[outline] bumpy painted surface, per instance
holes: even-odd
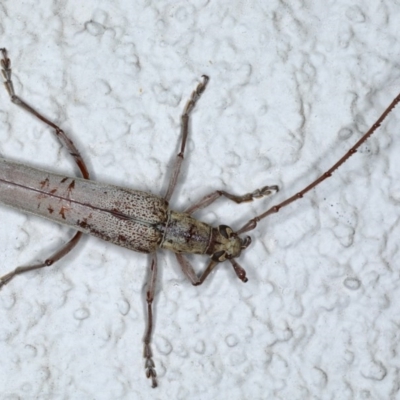
[[[247,270],[249,281],[243,285],[227,265],[221,265],[203,286],[193,287],[182,274],[172,253],[159,252],[154,353],[161,385],[155,392],[144,377],[142,351],[144,294],[148,257],[87,236],[71,255],[53,267],[19,277],[0,291],[0,398],[5,399],[85,399],[296,400],[397,400],[399,396],[400,256],[400,168],[399,113],[397,109],[379,131],[339,172],[302,200],[266,220],[251,234],[253,242],[238,260]],[[211,76],[208,87],[193,114],[184,171],[170,206],[178,212],[212,190],[221,189],[242,194],[271,183],[281,188],[276,197],[238,206],[221,199],[208,210],[194,215],[215,225],[223,222],[235,229],[257,213],[295,193],[336,161],[364,132],[400,90],[399,0],[245,1],[62,0],[20,1],[0,1],[0,45],[9,48],[17,93],[70,133],[86,160],[93,179],[156,194],[165,193],[174,155],[178,152],[179,118],[187,98],[203,73]],[[6,92],[0,90],[0,150],[2,157],[70,176],[76,175],[72,162],[51,136],[49,129],[9,103]],[[0,273],[42,259],[73,234],[71,229],[0,206]],[[191,260],[198,271],[205,265],[204,257],[194,255]]]
[[[149,253],[156,250],[163,237],[163,231],[158,229],[157,225],[165,225],[167,221],[168,204],[162,199],[149,193],[128,189],[77,178],[68,178],[63,176],[31,168],[27,166],[0,159],[0,202],[17,209],[36,214],[126,248],[140,252]]]

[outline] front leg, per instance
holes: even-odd
[[[213,260],[211,260],[202,274],[198,277],[191,264],[181,253],[175,253],[176,257],[180,265],[182,270],[186,276],[194,286],[198,286],[202,284],[213,270],[219,263]],[[243,282],[247,282],[246,271],[233,259],[228,261],[230,261],[238,278]]]
[[[207,75],[202,75],[203,81],[197,85],[196,89],[192,92],[191,96],[186,105],[181,118],[181,146],[180,151],[177,155],[166,194],[164,197],[169,202],[175,189],[183,160],[188,134],[189,118],[192,111],[197,101],[206,88],[207,83],[209,79]]]
[[[180,265],[182,270],[186,276],[191,282],[194,286],[197,286],[202,284],[208,276],[218,263],[212,260],[211,260],[206,269],[199,278],[188,260],[181,254],[179,253],[175,253],[176,257]]]

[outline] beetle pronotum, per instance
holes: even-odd
[[[204,75],[185,106],[181,119],[181,148],[177,156],[166,194],[162,197],[139,191],[102,184],[89,180],[89,173],[84,161],[74,144],[58,126],[43,116],[15,94],[11,78],[10,60],[7,56],[7,51],[3,47],[1,63],[5,86],[13,103],[17,104],[55,130],[55,135],[74,159],[81,172],[83,179],[66,177],[0,159],[0,202],[9,206],[47,218],[74,228],[78,231],[72,239],[43,262],[38,264],[16,268],[0,278],[0,288],[18,274],[40,268],[50,266],[74,248],[83,233],[88,233],[121,246],[140,252],[152,254],[147,294],[147,326],[144,338],[144,352],[146,375],[151,379],[153,388],[157,386],[157,378],[150,345],[153,325],[153,303],[157,270],[156,248],[164,248],[173,251],[184,273],[194,286],[202,284],[215,266],[224,261],[229,261],[239,279],[246,283],[246,272],[235,260],[251,243],[250,237],[241,235],[254,229],[261,220],[294,202],[326,179],[356,152],[359,147],[372,135],[400,100],[400,93],[367,132],[329,169],[318,178],[299,192],[250,220],[236,232],[226,225],[214,227],[193,218],[191,214],[208,206],[221,196],[238,203],[254,200],[278,191],[278,186],[268,186],[240,196],[219,190],[213,192],[182,212],[176,212],[168,208],[168,203],[174,192],[182,164],[188,133],[188,127],[190,114],[207,85],[208,77]],[[202,274],[197,276],[192,266],[182,253],[205,254],[210,255],[210,261]]]

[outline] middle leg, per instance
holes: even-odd
[[[198,277],[191,264],[182,254],[176,253],[176,258],[180,265],[182,270],[186,276],[194,286],[198,286],[203,284],[206,279],[213,270],[219,263],[215,261],[211,260],[208,264],[205,270]],[[244,283],[248,281],[246,275],[246,271],[233,259],[230,260],[230,262],[238,278]]]

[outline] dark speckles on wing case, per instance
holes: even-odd
[[[3,203],[27,212],[32,212],[36,214],[87,233],[91,234],[116,244],[136,251],[148,253],[154,252],[162,239],[163,231],[157,227],[161,224],[165,224],[167,219],[168,203],[163,199],[148,193],[113,186],[77,178],[67,178],[60,175],[34,169],[20,164],[4,161],[1,170],[4,179],[15,183],[11,185],[2,185],[2,199]]]
[[[91,201],[91,206],[96,205],[98,208],[91,210],[90,218],[84,220],[85,226],[80,221],[80,230],[102,238],[103,239],[133,250],[146,253],[154,252],[162,239],[163,231],[156,226],[165,223],[167,218],[168,203],[164,200],[151,194],[139,191],[107,186],[107,190],[104,190],[104,185],[93,182],[89,182],[78,179],[75,188],[80,190],[80,185],[90,185],[91,191],[101,191],[101,195],[97,197],[95,202]],[[76,189],[73,193],[75,201],[77,200]],[[107,192],[106,197],[103,192]],[[106,236],[104,232],[108,232]]]
[[[108,226],[112,226],[112,229],[106,230],[101,222],[105,219],[100,216],[100,221],[96,219],[96,214],[89,224],[86,219],[77,221],[76,224],[82,232],[98,237],[104,240],[139,252],[147,253],[154,252],[160,239],[160,233],[154,227],[150,227],[139,223],[133,220],[123,220],[123,228],[114,216],[110,215],[110,219],[106,218]],[[121,231],[125,232],[122,235]]]

